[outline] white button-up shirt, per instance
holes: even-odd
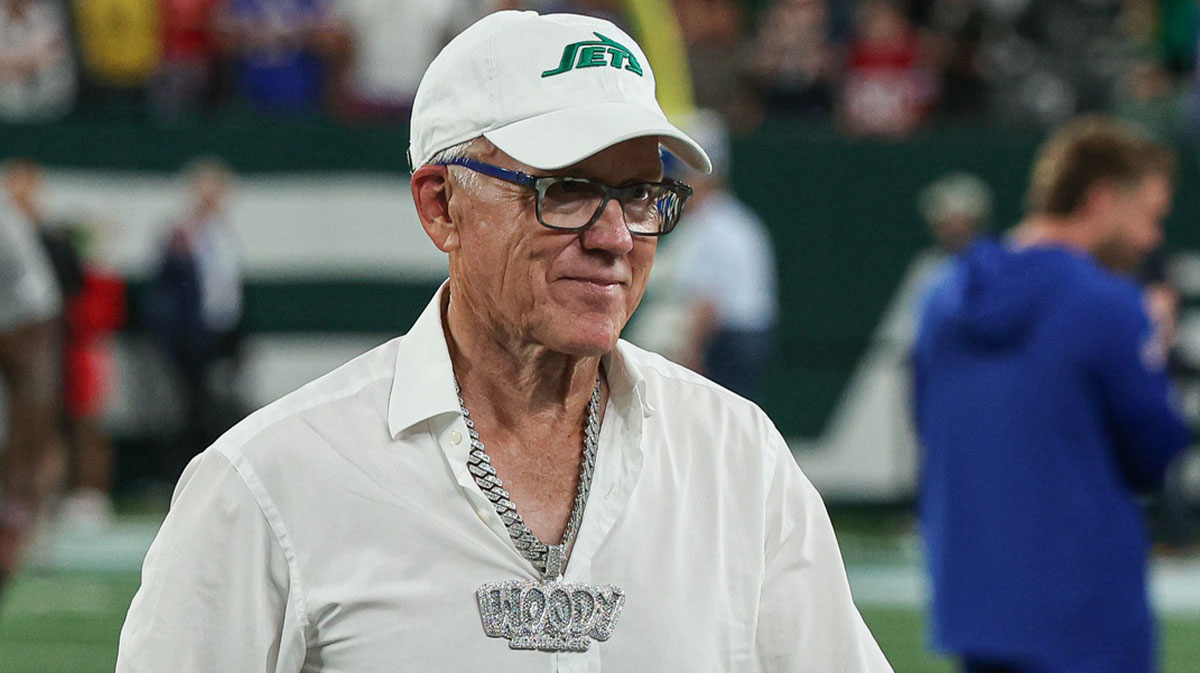
[[[192,462],[178,484],[169,513],[146,558],[142,581],[121,634],[117,673],[489,671],[495,673],[542,671],[692,673],[712,671],[886,672],[891,670],[854,606],[830,522],[819,496],[801,473],[777,430],[757,407],[691,372],[622,341],[602,362],[610,388],[589,500],[563,580],[622,587],[627,599],[612,637],[579,654],[513,650],[504,639],[484,635],[475,591],[485,582],[541,578],[514,546],[503,523],[466,468],[470,441],[457,402],[441,316],[442,288],[406,336],[390,341],[248,417]]]

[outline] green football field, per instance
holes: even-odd
[[[127,608],[139,582],[137,566],[157,527],[157,515],[126,517],[105,534],[57,533],[46,535],[32,556],[29,568],[12,584],[0,607],[0,673],[96,673],[113,671],[120,628]],[[855,596],[866,621],[898,673],[953,673],[952,663],[928,653],[924,636],[923,583],[915,539],[909,519],[871,514],[834,517]],[[1155,582],[1157,601],[1166,608],[1161,616],[1163,673],[1196,673],[1200,667],[1200,558],[1156,563]]]

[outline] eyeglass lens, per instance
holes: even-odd
[[[565,229],[575,229],[584,227],[597,215],[605,197],[605,189],[598,184],[586,181],[565,179],[552,182],[545,189],[541,199],[541,216],[545,225]],[[645,184],[620,189],[613,197],[620,199],[626,225],[635,233],[658,234],[669,230],[679,210],[677,204],[679,197],[671,190],[661,185]]]

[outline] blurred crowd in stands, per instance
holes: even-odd
[[[50,120],[67,115],[117,115],[173,121],[230,110],[267,114],[323,114],[345,123],[404,122],[421,73],[447,39],[486,12],[515,8],[586,13],[613,19],[639,38],[658,71],[664,108],[718,108],[743,133],[773,115],[831,121],[849,135],[901,138],[925,124],[964,119],[1048,129],[1080,112],[1107,110],[1129,116],[1165,136],[1189,132],[1197,119],[1195,61],[1199,4],[1185,0],[579,0],[0,0],[0,119],[19,122]],[[681,99],[670,92],[683,79]]]

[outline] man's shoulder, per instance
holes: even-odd
[[[351,412],[386,419],[386,408],[391,382],[394,376],[397,347],[402,337],[398,337],[373,348],[297,389],[253,412],[223,435],[212,447],[232,460],[236,457],[266,458],[271,454],[282,451],[292,456],[303,453],[309,442],[296,441],[306,428],[322,436],[320,425],[339,422],[352,423]]]
[[[695,386],[723,390],[720,386],[696,372],[670,360],[659,353],[642,348],[622,338],[618,343],[618,349],[621,357],[630,369],[634,370],[650,383],[686,387]]]
[[[661,460],[677,475],[703,487],[738,493],[736,498],[765,496],[769,484],[781,462],[781,454],[790,453],[786,442],[766,413],[753,402],[688,369],[670,361],[659,355],[622,342],[621,353],[630,368],[634,368],[643,382],[646,408],[643,449],[652,460]]]

